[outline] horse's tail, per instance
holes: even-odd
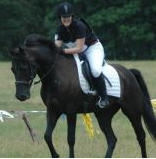
[[[130,69],[131,73],[132,72],[136,79],[139,84],[144,96],[144,101],[143,114],[143,118],[147,128],[152,137],[156,140],[156,119],[153,109],[150,97],[146,84],[140,71],[136,69]]]

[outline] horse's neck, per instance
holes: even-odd
[[[75,72],[74,63],[74,59],[72,55],[65,55],[59,54],[55,56],[53,61],[50,62],[48,58],[47,60],[47,64],[40,63],[40,68],[38,72],[38,74],[41,80],[42,80],[42,84],[47,85],[48,85],[49,82],[55,83],[55,81],[59,81],[71,79]],[[46,76],[43,80],[41,79],[45,76]],[[72,73],[69,73],[70,72]]]
[[[53,68],[51,67],[54,67],[54,60],[51,60],[53,59],[49,56],[46,57],[48,58],[43,57],[45,58],[41,58],[37,60],[37,63],[39,67],[37,73],[39,77],[42,82],[42,83],[46,83],[47,81],[51,80],[51,77],[53,73]]]

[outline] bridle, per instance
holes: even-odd
[[[32,81],[33,80],[28,80],[30,81],[16,81],[15,83],[16,85],[21,84],[27,85],[31,85]]]
[[[44,74],[39,80],[34,82],[34,86],[35,85],[39,83],[45,79],[51,72],[54,68],[56,63],[56,59],[58,55],[56,53],[55,61],[52,65],[50,69],[47,71],[48,72]]]
[[[20,81],[15,81],[16,86],[17,85],[22,84],[30,86],[32,84],[34,77],[35,77],[34,72],[30,63],[29,62],[30,74],[31,72],[30,80],[28,81],[24,81],[20,80],[22,81],[18,80]]]
[[[58,57],[58,53],[56,53],[54,62],[51,67],[38,81],[34,81],[34,85],[35,85],[39,83],[45,79],[53,70],[55,66],[57,57]],[[16,85],[21,84],[28,85],[29,87],[32,83],[34,78],[34,72],[30,63],[29,64],[31,73],[31,77],[29,81],[16,81],[15,83]]]

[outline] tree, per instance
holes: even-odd
[[[1,43],[0,48],[1,56],[6,56],[6,53],[7,55],[9,49],[16,46],[17,44],[18,46],[20,41],[22,44],[22,42],[25,36],[31,33],[36,32],[40,33],[44,33],[45,31],[44,27],[42,27],[43,21],[41,20],[42,18],[42,12],[40,12],[37,5],[29,2],[29,0],[25,1],[21,0],[13,0],[15,1],[9,0],[1,0],[0,3],[0,45]]]
[[[68,2],[72,3],[74,7],[75,14],[79,17],[84,17],[88,23],[92,26],[94,30],[103,44],[104,45],[106,54],[109,59],[156,59],[156,20],[155,22],[156,14],[156,1],[152,0],[149,1],[145,0],[97,0],[88,1],[80,0],[68,0]],[[56,6],[64,0],[45,0],[47,1],[39,0],[1,0],[0,5],[0,55],[6,55],[7,50],[12,47],[14,47],[20,43],[22,44],[25,36],[31,33],[37,33],[42,34],[52,39],[54,35],[57,25],[59,21],[56,15]]]

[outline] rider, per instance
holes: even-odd
[[[108,105],[109,105],[109,102],[108,97],[106,93],[106,87],[103,74],[102,73],[102,67],[105,55],[104,53],[104,49],[98,38],[96,36],[88,24],[84,21],[74,18],[73,9],[72,5],[67,2],[65,2],[60,4],[57,8],[57,13],[60,20],[60,24],[57,29],[57,32],[55,36],[55,44],[59,47],[63,46],[61,44],[65,44],[69,47],[65,49],[64,48],[64,53],[67,54],[74,54],[84,52],[88,60],[93,78],[94,78],[94,86],[97,91],[100,98],[98,102],[99,107],[103,108]]]

